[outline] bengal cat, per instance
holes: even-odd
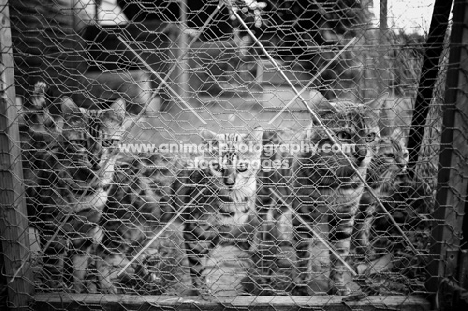
[[[293,217],[294,235],[293,243],[298,261],[295,274],[293,294],[304,295],[310,294],[308,287],[309,276],[308,265],[310,257],[309,244],[313,234],[309,228],[320,233],[329,243],[334,252],[330,251],[329,294],[346,295],[350,294],[350,290],[345,281],[344,275],[347,268],[344,263],[350,251],[354,221],[364,189],[364,184],[358,174],[365,178],[369,164],[378,150],[379,133],[377,109],[381,106],[382,98],[380,98],[368,104],[358,104],[353,102],[341,100],[334,102],[330,102],[324,99],[317,102],[313,108],[321,120],[323,124],[335,137],[336,144],[329,137],[315,119],[305,131],[302,139],[315,147],[302,151],[294,158],[291,181],[292,199],[292,207],[296,213]]]
[[[166,294],[172,290],[188,287],[188,272],[183,267],[188,265],[184,249],[184,243],[181,228],[174,225],[161,232],[164,222],[170,217],[168,205],[171,184],[175,178],[179,167],[177,159],[173,159],[160,154],[150,156],[136,155],[122,157],[118,160],[115,176],[109,194],[109,199],[104,209],[101,223],[104,230],[104,237],[102,243],[98,248],[98,256],[102,259],[97,261],[97,266],[101,289],[103,293],[116,294],[120,293],[129,294],[133,293],[155,295]],[[131,265],[119,276],[119,272],[141,251],[141,253]],[[152,241],[158,233],[159,237]]]
[[[250,134],[219,134],[205,129],[200,133],[205,145],[204,155],[197,159],[196,167],[182,171],[173,185],[174,209],[187,208],[182,217],[184,225],[184,235],[190,266],[193,286],[200,293],[211,293],[217,289],[215,284],[208,284],[206,279],[207,275],[206,264],[216,247],[221,246],[231,246],[243,253],[248,253],[254,246],[255,233],[259,223],[255,206],[255,201],[257,188],[256,177],[259,168],[261,151],[262,128],[255,128]],[[231,290],[239,292],[243,291],[242,286],[233,282]]]
[[[63,98],[60,104],[63,127],[57,129],[58,133],[56,141],[48,145],[46,150],[36,154],[36,185],[28,189],[31,221],[40,232],[44,250],[44,274],[47,290],[65,290],[69,287],[66,282],[65,263],[71,259],[73,290],[80,293],[86,289],[85,280],[92,247],[101,242],[102,232],[99,222],[108,197],[110,185],[113,179],[115,162],[117,158],[117,144],[121,139],[124,132],[125,110],[125,100],[116,100],[108,109],[92,110],[80,108],[69,98]]]
[[[376,253],[371,244],[370,237],[375,217],[376,212],[383,213],[381,206],[384,200],[389,198],[393,195],[400,184],[405,183],[407,177],[406,172],[406,168],[408,160],[408,151],[403,140],[402,133],[397,127],[390,133],[381,137],[379,144],[379,150],[370,163],[367,171],[366,182],[372,190],[375,196],[371,194],[369,189],[365,189],[360,201],[358,214],[356,215],[355,232],[356,250],[358,254],[363,255],[365,260],[367,261],[376,259]]]

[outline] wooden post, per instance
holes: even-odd
[[[180,62],[180,68],[179,85],[180,95],[183,99],[188,101],[189,88],[189,71],[188,73],[189,65],[189,60],[188,60],[190,56],[187,52],[188,46],[188,35],[186,29],[188,28],[187,19],[187,7],[188,3],[187,0],[179,1],[180,9],[180,16],[182,28],[182,32],[180,33],[179,44],[179,52],[177,56],[178,58],[182,55],[186,55]]]
[[[443,113],[443,120],[439,160],[438,185],[434,216],[435,221],[432,233],[431,255],[428,270],[430,277],[425,285],[430,292],[435,293],[440,290],[440,282],[444,277],[457,276],[458,265],[457,261],[460,244],[468,181],[468,168],[466,164],[468,159],[468,139],[466,133],[468,133],[468,96],[466,92],[468,63],[468,54],[464,45],[468,40],[468,4],[467,0],[455,1],[453,12],[453,26],[450,41],[450,47],[449,66],[447,75],[445,101],[442,107]],[[438,292],[439,300],[446,304],[446,308],[441,308],[449,311],[451,302],[445,299],[444,293]]]
[[[386,31],[388,28],[388,5],[387,0],[380,0],[380,29]]]
[[[449,17],[454,0],[435,0],[434,9],[428,36],[425,46],[424,53],[424,58],[417,96],[415,102],[408,142],[409,158],[408,166],[410,174],[414,174],[414,169],[417,163],[424,135],[425,125],[430,103],[433,96],[434,87],[439,73],[439,62],[443,49],[443,44],[448,24],[449,24]]]
[[[0,230],[1,242],[3,259],[8,288],[8,304],[11,309],[20,310],[26,310],[32,293],[32,274],[26,266],[14,280],[12,278],[24,261],[28,260],[29,251],[28,224],[24,190],[19,131],[17,122],[18,118],[15,102],[14,71],[8,0],[0,0],[0,49],[1,53],[0,70],[0,190]]]

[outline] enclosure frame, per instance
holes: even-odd
[[[40,310],[88,310],[92,309],[115,310],[149,310],[174,308],[182,310],[200,309],[205,310],[245,309],[260,310],[299,310],[304,308],[326,310],[348,310],[356,308],[362,310],[379,310],[399,308],[401,310],[428,310],[432,307],[426,297],[404,296],[375,296],[354,300],[349,300],[336,296],[292,297],[269,296],[259,296],[205,299],[200,297],[156,296],[146,296],[142,297],[122,295],[82,294],[57,293],[49,294],[34,294],[32,275],[27,263],[29,256],[27,249],[29,244],[26,205],[22,180],[21,150],[19,146],[18,113],[15,101],[14,72],[10,26],[8,0],[0,0],[0,37],[1,57],[0,70],[1,76],[0,93],[0,155],[1,159],[0,182],[0,209],[0,228],[9,294],[10,308],[17,310],[28,310],[31,305]],[[457,262],[460,251],[460,239],[453,232],[461,232],[468,182],[468,166],[463,166],[464,160],[468,159],[468,151],[466,137],[455,129],[467,129],[468,125],[462,117],[468,114],[468,96],[460,90],[468,82],[462,72],[468,72],[468,55],[462,47],[464,42],[468,42],[468,1],[455,1],[453,30],[450,42],[450,66],[446,83],[447,87],[443,112],[443,122],[436,203],[435,223],[440,224],[432,233],[434,243],[431,249],[433,260],[428,267],[434,277],[427,282],[427,287],[432,293],[436,292],[441,279],[457,273]],[[450,218],[455,225],[452,229],[443,225]],[[454,210],[446,208],[452,205]],[[23,272],[18,276],[19,268]],[[451,243],[451,247],[447,247],[447,243]]]
[[[1,159],[0,178],[0,233],[2,246],[3,258],[8,285],[9,302],[12,309],[25,310],[33,293],[32,282],[32,272],[27,268],[21,277],[12,278],[29,258],[28,245],[29,246],[27,213],[24,186],[22,179],[23,173],[20,146],[16,143],[20,141],[18,122],[18,113],[15,100],[13,49],[11,37],[8,0],[0,0],[0,47],[1,55],[0,72],[1,76],[0,87],[0,155]]]

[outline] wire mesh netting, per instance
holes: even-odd
[[[351,308],[347,303],[362,302],[361,307],[402,308],[406,305],[428,309],[426,298],[435,293],[426,283],[439,272],[429,266],[434,263],[435,227],[444,225],[433,217],[441,203],[436,202],[445,82],[449,63],[451,20],[447,16],[437,41],[443,50],[432,58],[437,76],[425,109],[418,107],[426,72],[429,23],[440,12],[432,9],[435,1],[327,1],[258,1],[27,0],[9,1],[16,98],[20,138],[11,144],[22,148],[23,177],[14,176],[24,187],[26,225],[19,234],[27,241],[27,258],[15,258],[17,265],[11,270],[6,263],[1,296],[11,298],[18,291],[8,284],[20,280],[34,288],[25,294],[40,308],[55,310],[56,306],[85,308],[101,304],[127,309],[143,303],[173,306],[179,296],[208,309],[210,301],[230,302],[230,308],[280,307],[260,296],[283,296],[282,306],[310,304],[325,308],[336,304]],[[9,262],[6,234],[0,259]],[[461,236],[461,227],[449,223],[455,235]],[[92,294],[113,294],[104,302]],[[289,300],[288,296],[307,296],[310,300]],[[247,296],[237,305],[226,299]],[[153,296],[152,300],[138,300],[140,296]]]

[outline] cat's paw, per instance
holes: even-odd
[[[81,281],[74,281],[73,285],[73,289],[74,293],[85,293],[86,291],[86,289],[85,282],[80,280]]]
[[[343,285],[337,285],[337,284],[330,286],[328,293],[328,295],[344,296],[348,296],[352,294],[352,292],[347,286]]]
[[[137,275],[147,283],[152,284],[157,283],[161,281],[160,274],[161,257],[157,254],[153,254],[146,257],[142,264],[137,265],[135,272]]]
[[[106,284],[106,286],[102,286],[101,289],[101,293],[104,294],[118,294],[118,290],[116,286],[113,284]]]
[[[301,285],[293,283],[287,288],[287,290],[286,291],[291,293],[292,296],[309,296],[308,290],[308,286],[306,285]]]
[[[87,286],[87,292],[91,294],[97,294],[98,292],[98,287],[96,283],[94,282],[92,282],[88,281]]]

